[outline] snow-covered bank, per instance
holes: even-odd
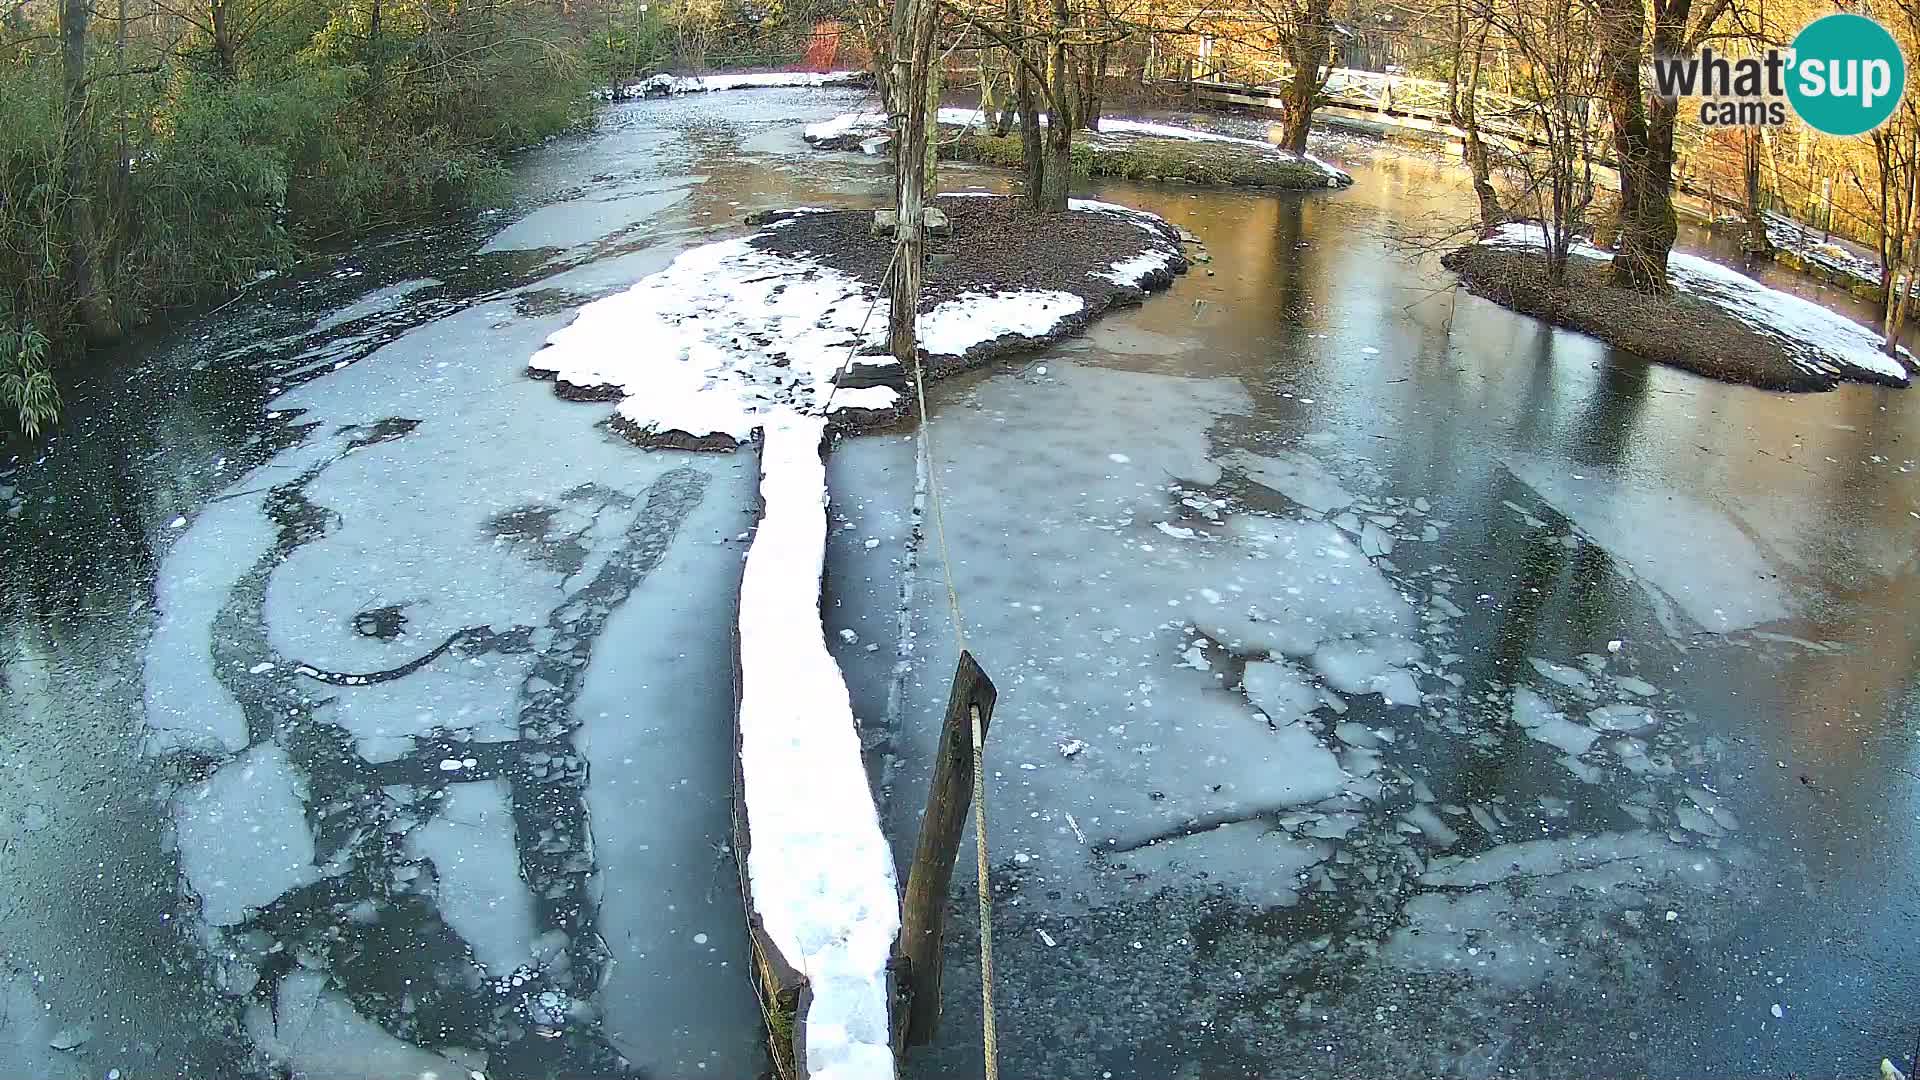
[[[1909,384],[1908,354],[1897,360],[1881,352],[1878,332],[1810,301],[1770,287],[1709,259],[1676,250],[1668,260],[1671,297],[1648,297],[1613,288],[1602,272],[1612,253],[1582,240],[1573,244],[1567,289],[1547,290],[1540,262],[1543,232],[1537,224],[1511,223],[1445,259],[1477,292],[1602,338],[1645,357],[1727,380],[1784,390],[1829,389],[1842,380],[1904,387]]]
[[[554,379],[560,395],[581,400],[618,400],[614,428],[641,443],[724,450],[745,441],[771,412],[830,417],[841,426],[862,427],[893,421],[909,410],[906,374],[885,351],[887,299],[881,286],[892,243],[868,236],[868,213],[807,210],[784,216],[752,235],[695,248],[623,293],[588,304],[528,362],[531,375]],[[921,318],[921,341],[930,371],[938,375],[1051,341],[1078,328],[1112,304],[1138,299],[1143,290],[1163,286],[1186,265],[1174,230],[1158,217],[1108,204],[1076,202],[1070,224],[1087,237],[1078,247],[1005,261],[1032,231],[1014,237],[998,213],[1005,200],[947,200],[956,225],[954,264],[932,276]],[[1036,264],[1054,269],[1058,287],[1034,287],[1019,276]]]
[[[850,70],[823,73],[807,72],[773,72],[677,76],[663,72],[648,79],[603,89],[598,95],[602,100],[626,100],[640,98],[677,96],[685,94],[742,89],[785,88],[810,88],[863,85],[871,76],[866,72]]]
[[[1107,151],[1122,151],[1142,140],[1163,139],[1237,147],[1257,157],[1312,168],[1326,187],[1338,187],[1352,183],[1352,175],[1310,154],[1295,154],[1269,142],[1164,123],[1103,116],[1098,131],[1077,133],[1076,140]],[[823,149],[858,150],[875,155],[883,150],[890,138],[887,116],[874,112],[848,113],[807,127],[802,135],[810,144]],[[940,108],[937,121],[942,125],[971,131],[986,131],[994,125],[980,109]]]
[[[742,578],[739,623],[740,696],[738,722],[749,916],[785,967],[806,983],[791,1028],[802,1074],[821,1080],[893,1077],[887,965],[900,922],[894,867],[870,792],[847,686],[825,642],[819,603],[827,530],[823,418],[782,410],[766,418],[761,454],[762,513]]]

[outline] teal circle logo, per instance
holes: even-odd
[[[1787,91],[1790,102],[1802,120],[1817,130],[1835,136],[1854,136],[1873,130],[1888,119],[1899,104],[1905,89],[1906,68],[1899,45],[1890,33],[1875,20],[1859,15],[1842,13],[1825,16],[1807,25],[1795,38]]]

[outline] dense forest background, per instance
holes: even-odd
[[[63,0],[8,0],[0,9],[0,425],[32,434],[56,415],[55,367],[171,308],[212,298],[311,253],[379,228],[496,200],[504,194],[507,155],[590,122],[593,88],[665,67],[699,68],[717,41],[771,58],[812,23],[779,5],[720,0]]]

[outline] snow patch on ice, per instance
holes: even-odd
[[[740,595],[740,750],[745,807],[751,842],[747,868],[753,906],[775,948],[808,978],[812,994],[803,1037],[808,1075],[827,1080],[892,1077],[887,964],[900,919],[892,860],[872,801],[845,680],[826,647],[819,606],[827,524],[823,418],[782,413],[769,417],[761,450],[763,513],[746,562]]]

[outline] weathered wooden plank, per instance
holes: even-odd
[[[953,868],[972,802],[976,762],[973,745],[973,718],[977,713],[983,740],[998,696],[995,687],[969,651],[961,651],[951,690],[913,862],[909,872],[903,910],[901,945],[908,991],[905,1023],[896,1022],[896,1038],[904,1037],[905,1045],[921,1045],[931,1041],[937,1031],[941,1005],[943,963],[941,949],[947,901]]]

